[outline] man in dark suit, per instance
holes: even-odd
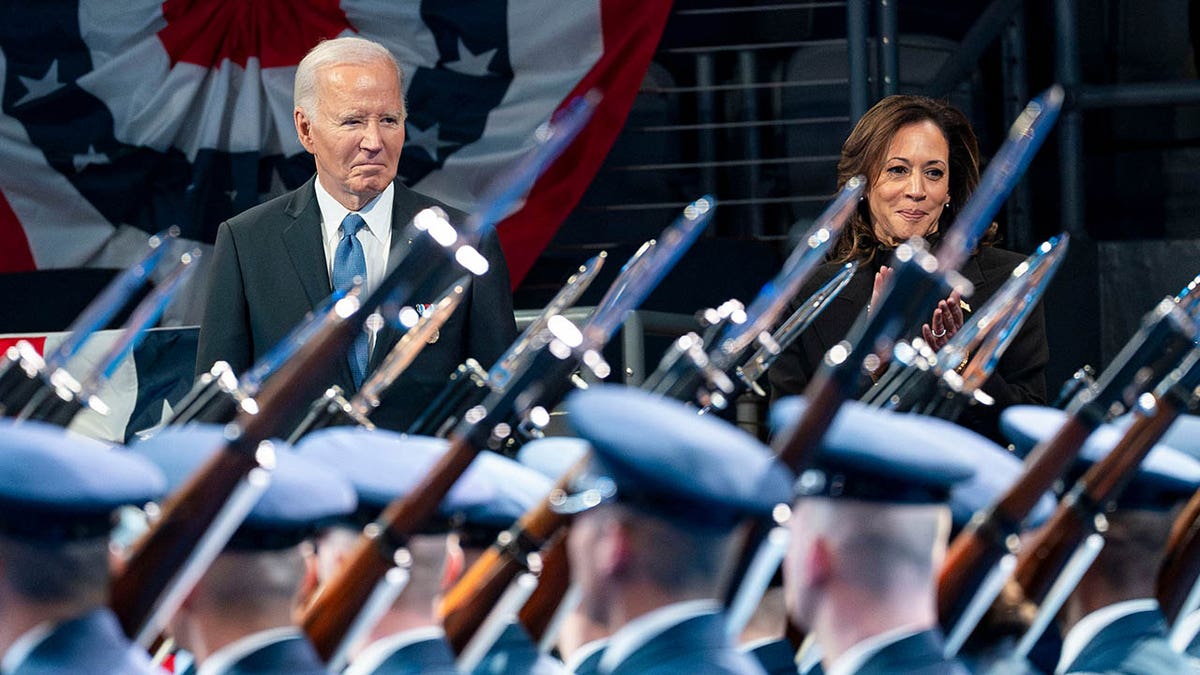
[[[155,672],[144,649],[130,643],[107,605],[109,580],[109,539],[113,511],[123,505],[143,504],[161,496],[166,484],[160,472],[146,461],[60,429],[31,422],[16,425],[0,420],[0,552],[0,671],[8,675],[33,675],[53,673],[150,675]]]
[[[379,284],[391,262],[411,245],[403,230],[414,215],[430,205],[444,208],[453,222],[462,222],[463,213],[405,187],[395,179],[405,135],[402,70],[383,46],[360,38],[348,37],[322,42],[297,67],[294,118],[300,142],[314,156],[317,176],[298,189],[253,208],[221,224],[217,235],[209,290],[199,340],[196,372],[206,372],[216,360],[227,360],[237,374],[245,371],[285,336],[287,332],[348,278],[363,277],[368,292]],[[490,365],[516,337],[507,269],[495,232],[488,230],[477,247],[491,265],[487,273],[474,279],[466,299],[372,417],[379,426],[402,429],[408,425],[443,385],[452,369],[468,357]],[[379,364],[399,338],[400,332],[386,326],[373,336],[360,357],[339,355],[335,382],[347,392],[355,391],[366,373]],[[416,297],[418,303],[432,303],[464,271],[449,260]]]

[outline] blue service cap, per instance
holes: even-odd
[[[390,503],[409,494],[448,450],[449,442],[445,439],[354,427],[331,427],[305,436],[297,446],[297,453],[321,463],[345,476],[358,492],[359,506],[356,524],[360,525],[373,521]],[[481,479],[479,472],[468,471],[455,484],[441,502],[436,517],[423,528],[426,533],[446,533],[454,521],[467,512],[482,508],[496,499],[493,483]]]
[[[1160,440],[1162,444],[1186,453],[1195,458],[1200,459],[1200,417],[1194,415],[1182,414],[1174,421]],[[1133,417],[1132,413],[1128,413],[1114,420],[1114,425],[1124,428],[1131,424]]]
[[[571,488],[573,494],[554,505],[561,512],[578,512],[612,499],[675,522],[696,527],[725,529],[750,516],[769,516],[777,504],[790,501],[791,474],[768,449],[744,431],[714,416],[698,414],[694,408],[629,387],[603,385],[572,393],[565,403],[573,427],[592,447],[590,470]]]
[[[464,509],[462,514],[465,524],[471,526],[502,529],[506,528],[546,497],[554,486],[553,482],[543,474],[514,460],[491,451],[482,451],[468,469],[465,477],[490,484],[492,496],[486,503]]]
[[[589,452],[591,447],[584,439],[570,437],[545,437],[530,441],[522,446],[518,452],[517,459],[520,463],[531,468],[556,481]]]
[[[0,419],[0,533],[17,538],[50,542],[106,537],[115,525],[113,511],[124,505],[140,505],[162,497],[167,484],[158,468],[141,457],[51,425],[28,421],[19,423]]]
[[[796,497],[819,496],[899,504],[948,503],[951,489],[973,477],[975,466],[965,449],[952,444],[925,424],[926,418],[873,408],[853,400],[842,404],[831,426],[821,440],[812,462],[795,482]],[[778,401],[770,411],[770,424],[777,431],[794,423],[807,408],[808,402],[804,397],[790,397]]]
[[[1143,460],[1138,470],[1117,501],[1118,508],[1137,509],[1170,509],[1179,502],[1191,496],[1200,486],[1200,461],[1163,443],[1158,443]],[[1000,429],[1012,442],[1018,454],[1027,455],[1038,443],[1055,435],[1067,419],[1067,412],[1050,407],[1022,405],[1010,407],[1001,414]],[[1128,423],[1102,425],[1088,437],[1076,460],[1065,476],[1062,489],[1068,489],[1094,464],[1107,456],[1124,435]]]
[[[951,447],[963,449],[973,464],[975,472],[973,477],[954,486],[951,491],[950,504],[954,528],[964,527],[975,513],[992,505],[1024,474],[1024,464],[1014,453],[977,433],[950,421],[926,416],[909,415],[928,428],[929,433],[936,436],[938,443],[948,443]],[[1035,528],[1043,524],[1052,516],[1057,505],[1057,499],[1053,492],[1047,491],[1038,501],[1024,523],[1025,527]]]
[[[297,544],[321,528],[355,511],[356,499],[352,485],[322,464],[300,457],[283,440],[266,441],[274,452],[267,454],[274,462],[268,486],[230,540],[228,547],[243,550],[265,550],[285,548]],[[166,475],[169,489],[173,491],[180,487],[226,443],[225,426],[196,424],[180,427],[166,427],[154,435],[130,445],[130,449],[155,463]]]

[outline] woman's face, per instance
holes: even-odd
[[[873,230],[877,239],[886,244],[894,245],[916,236],[925,236],[936,231],[939,218],[949,199],[949,150],[948,143],[940,128],[931,121],[925,120],[901,127],[892,139],[886,152],[880,173],[875,176],[867,196]]]

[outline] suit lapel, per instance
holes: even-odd
[[[281,235],[286,251],[311,307],[315,308],[329,296],[331,291],[321,233],[321,217],[314,190],[315,177],[295,192],[285,211],[292,219],[284,225]]]
[[[321,216],[315,193],[314,183],[316,175],[294,193],[284,212],[291,218],[283,227],[281,234],[285,249],[311,309],[317,309],[332,293],[321,232]],[[353,378],[347,358],[339,358],[336,380],[346,386],[352,386]]]

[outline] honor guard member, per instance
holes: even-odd
[[[965,451],[938,439],[923,426],[923,418],[871,409],[850,402],[843,405],[810,466],[795,482],[795,501],[790,521],[791,540],[783,571],[790,619],[814,637],[821,650],[824,672],[831,675],[888,673],[955,674],[968,672],[959,662],[943,657],[944,642],[936,611],[936,577],[944,556],[950,525],[949,495],[954,486],[973,477],[973,463]],[[807,403],[800,398],[782,399],[772,410],[772,425],[778,428],[794,423]]]
[[[544,475],[511,459],[492,452],[483,452],[475,460],[467,473],[478,473],[479,477],[493,486],[493,498],[479,507],[464,511],[457,520],[454,540],[461,557],[460,572],[468,569],[493,545],[500,533],[512,526],[514,522],[546,497],[554,484]],[[559,675],[566,672],[562,663],[548,654],[541,653],[524,627],[512,616],[506,618],[505,628],[472,671],[472,675],[504,675],[508,673],[524,673],[530,675]]]
[[[1149,453],[1120,497],[1113,512],[1106,514],[1105,545],[1059,613],[1064,640],[1055,673],[1189,673],[1185,658],[1171,648],[1166,637],[1166,623],[1157,603],[1155,582],[1171,527],[1182,504],[1200,488],[1200,462],[1186,454],[1161,444]],[[1025,454],[1042,440],[1055,434],[1066,419],[1061,410],[1034,406],[1017,406],[1003,413],[1000,426],[1020,454]],[[1069,489],[1093,464],[1106,457],[1124,433],[1119,426],[1107,425],[1091,434],[1063,483]]]
[[[482,452],[439,505],[437,517],[426,526],[426,532],[410,537],[407,546],[410,559],[409,582],[373,630],[363,649],[355,656],[346,673],[380,675],[458,673],[454,655],[441,627],[436,608],[443,586],[462,570],[461,556],[449,556],[448,534],[454,529],[465,533],[480,527],[488,533],[487,544],[551,490],[549,481],[492,452]],[[302,441],[297,452],[343,473],[354,484],[359,496],[359,508],[351,528],[332,528],[317,542],[318,576],[324,579],[333,573],[341,558],[351,550],[363,526],[374,521],[389,503],[410,493],[450,445],[443,439],[350,428],[334,428],[311,434]],[[533,661],[538,656],[530,646]]]
[[[590,467],[566,493],[551,498],[558,511],[576,514],[567,545],[572,577],[581,586],[583,612],[613,631],[597,669],[607,675],[687,673],[763,673],[753,658],[739,652],[729,640],[718,594],[742,525],[749,519],[767,518],[789,495],[789,473],[766,447],[738,428],[712,416],[699,416],[695,409],[636,390],[603,385],[573,394],[566,403],[574,431],[592,445]]]
[[[490,497],[490,486],[464,475],[444,498],[434,519],[419,533],[407,538],[408,580],[395,601],[363,641],[357,653],[352,652],[347,674],[458,674],[454,657],[435,610],[444,578],[449,522],[460,509]],[[298,453],[342,473],[356,487],[360,505],[353,518],[340,527],[330,528],[318,539],[316,549],[316,576],[322,584],[332,577],[355,546],[363,527],[374,521],[392,501],[406,497],[444,453],[450,444],[444,439],[346,427],[336,427],[309,434],[297,446]]]
[[[595,675],[609,634],[606,626],[590,619],[577,604],[564,617],[556,642],[558,650],[565,660],[565,668],[576,675]],[[591,450],[589,444],[582,439],[571,437],[546,437],[524,444],[518,452],[517,460],[539,472],[556,482]],[[578,596],[578,584],[572,584],[571,596]]]
[[[113,511],[124,505],[143,505],[162,496],[166,484],[159,470],[141,458],[58,428],[31,422],[19,424],[0,420],[0,671],[6,675],[72,675],[150,674],[155,672],[144,650],[130,643],[107,606],[110,575],[108,537],[114,524]]]
[[[193,588],[169,623],[169,634],[196,659],[196,675],[263,675],[272,673],[306,675],[328,672],[312,646],[293,622],[305,566],[301,545],[329,523],[352,512],[356,506],[355,490],[343,479],[320,464],[297,456],[283,441],[270,441],[259,448],[261,461],[272,466],[268,485],[230,541]],[[171,489],[179,487],[207,462],[224,441],[223,428],[215,425],[168,428],[130,448],[162,468]],[[262,478],[253,473],[250,480]]]

